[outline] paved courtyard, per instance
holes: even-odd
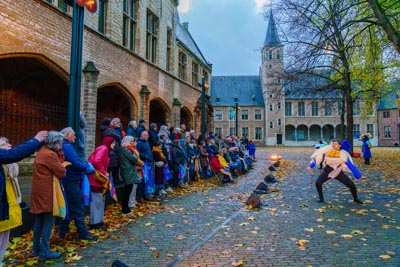
[[[220,186],[205,192],[182,196],[167,197],[162,204],[166,207],[165,211],[133,220],[129,226],[121,228],[112,234],[117,237],[100,242],[77,251],[82,257],[80,261],[72,261],[68,266],[111,266],[112,262],[117,259],[129,266],[334,266],[400,266],[400,196],[399,183],[392,180],[383,179],[380,170],[368,170],[368,180],[355,181],[360,197],[365,203],[361,205],[353,203],[349,190],[335,180],[327,182],[324,186],[326,203],[316,203],[317,195],[314,184],[319,169],[312,176],[306,169],[313,148],[262,148],[257,151],[257,161],[254,168],[248,175],[240,177],[237,184]],[[267,173],[267,169],[271,162],[268,156],[277,151],[283,158],[281,166],[274,174],[281,177],[278,183],[271,186],[279,190],[262,196],[265,206],[261,209],[249,210],[244,202]],[[66,266],[61,259],[52,266]],[[362,165],[361,170],[366,173]]]

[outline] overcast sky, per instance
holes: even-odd
[[[261,49],[265,38],[267,23],[263,14],[266,9],[265,4],[269,4],[270,0],[179,0],[179,4],[178,8],[181,22],[189,22],[189,31],[206,59],[213,64],[212,76],[229,75],[258,75],[261,62]]]

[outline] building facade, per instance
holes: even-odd
[[[95,146],[98,126],[104,117],[120,117],[126,129],[129,120],[143,118],[147,121],[159,124],[170,122],[173,126],[183,123],[200,134],[201,111],[200,102],[201,89],[198,85],[204,75],[208,80],[212,73],[212,66],[205,58],[189,33],[188,24],[180,22],[177,8],[178,0],[115,0],[111,1],[99,0],[97,13],[90,13],[85,9],[82,60],[82,82],[80,102],[80,108],[87,120],[86,135],[88,150]],[[68,5],[66,0],[30,0],[22,1],[2,0],[0,4],[0,48],[1,134],[6,136],[16,143],[31,136],[39,129],[59,130],[67,125],[68,94],[71,51],[72,19],[72,7]],[[212,118],[212,106],[206,102],[207,127],[211,128]]]
[[[342,131],[346,132],[345,127],[341,128],[342,112],[342,97],[334,93],[319,92],[315,90],[323,81],[308,77],[304,77],[295,82],[285,83],[284,78],[284,48],[279,38],[274,18],[271,11],[268,23],[264,45],[261,52],[261,64],[259,76],[237,76],[212,77],[211,86],[211,100],[214,107],[214,131],[227,135],[233,132],[230,128],[228,118],[229,111],[234,96],[238,96],[238,104],[240,108],[238,118],[238,128],[239,137],[247,133],[248,138],[267,146],[283,145],[292,146],[309,146],[321,140],[341,139]],[[362,112],[364,103],[356,101],[353,107],[354,123],[353,130],[355,147],[362,144],[357,138],[363,133],[369,132],[372,137],[371,141],[373,145],[378,145],[377,130],[377,115],[376,111],[369,114]],[[254,112],[261,109],[262,115],[251,123],[241,118],[255,118],[255,113],[249,117],[242,112]],[[250,96],[262,95],[262,101],[257,103],[248,100]],[[249,77],[254,81],[259,81],[246,86],[245,84]],[[219,116],[220,112],[226,116]]]

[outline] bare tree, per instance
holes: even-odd
[[[376,19],[376,24],[380,26],[385,32],[389,41],[393,44],[398,53],[400,53],[400,30],[399,32],[400,24],[400,1],[396,0],[366,0],[371,8],[372,9]]]

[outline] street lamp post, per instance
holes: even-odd
[[[206,90],[210,89],[209,88],[208,82],[206,80],[204,76],[202,77],[201,90],[202,88],[201,95],[201,139],[204,140],[205,140],[206,132],[206,121],[205,110],[205,106]]]
[[[235,105],[235,116],[236,114],[235,119],[235,134],[237,138],[238,136],[238,118],[239,114],[238,113],[239,109],[238,102],[236,102]]]

